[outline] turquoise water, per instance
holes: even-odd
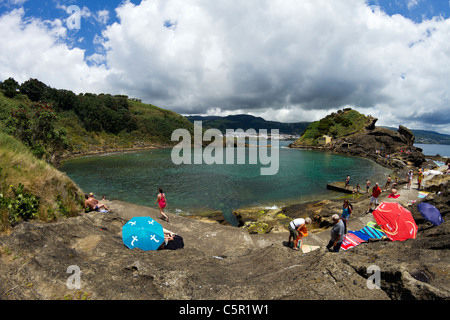
[[[163,189],[168,201],[167,211],[174,213],[187,212],[193,213],[204,210],[222,210],[226,219],[235,226],[236,222],[231,212],[234,209],[257,206],[271,207],[335,197],[340,194],[326,190],[326,184],[337,181],[344,181],[347,175],[351,175],[351,185],[360,184],[363,190],[367,177],[373,182],[385,182],[388,170],[366,159],[334,155],[315,151],[291,149],[285,147],[290,142],[280,141],[280,161],[278,174],[271,176],[260,176],[261,165],[250,165],[248,160],[242,165],[173,165],[171,158],[171,149],[161,150],[151,150],[127,153],[118,153],[100,156],[83,157],[65,162],[61,169],[86,192],[94,192],[99,199],[103,194],[110,200],[120,200],[157,208],[154,204],[160,186]]]

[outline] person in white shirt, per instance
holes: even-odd
[[[299,235],[299,231],[298,230],[311,223],[311,219],[309,218],[304,219],[302,218],[298,218],[293,220],[289,223],[289,236],[288,245],[292,244],[291,243],[291,241],[292,237],[294,241],[294,245],[293,249],[298,251],[299,249],[295,246],[295,242]]]

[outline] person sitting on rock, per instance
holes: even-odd
[[[391,183],[392,179],[390,175],[389,175],[387,179],[386,183],[384,187],[385,190],[387,190]]]
[[[400,195],[396,193],[398,192],[394,187],[393,189],[392,187],[391,192],[388,196],[388,198],[393,198],[395,199],[399,197]]]
[[[85,202],[85,210],[89,208],[89,211],[86,212],[93,211],[97,211],[99,212],[103,207],[107,212],[111,212],[111,210],[104,204],[100,204],[99,201],[94,198],[94,194],[91,192],[89,195],[85,194],[85,198],[87,199]]]

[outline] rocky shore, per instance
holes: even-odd
[[[417,210],[417,203],[408,206],[419,227],[417,238],[401,242],[382,241],[365,243],[346,251],[332,254],[322,247],[329,241],[329,232],[326,228],[329,214],[339,212],[340,201],[331,201],[321,206],[310,204],[306,206],[308,213],[322,215],[324,221],[315,228],[305,240],[305,244],[320,245],[321,249],[302,254],[284,246],[289,234],[281,229],[267,234],[250,234],[244,229],[189,219],[169,213],[170,223],[161,220],[163,227],[181,235],[185,243],[185,249],[147,252],[127,249],[121,241],[121,228],[132,216],[150,216],[158,220],[159,212],[154,209],[117,201],[108,203],[115,213],[89,213],[54,223],[24,222],[15,227],[10,235],[0,235],[0,298],[7,300],[116,300],[228,300],[261,300],[336,299],[353,300],[450,299],[449,256],[450,239],[449,235],[450,187],[447,177],[442,183],[445,189],[439,194],[431,194],[423,200],[434,205],[440,210],[445,222],[436,227],[423,219]],[[354,214],[349,222],[349,229],[355,230],[373,219],[373,215],[364,213],[369,199],[364,195],[354,202]],[[381,289],[369,289],[370,266],[377,266],[381,272]],[[79,267],[81,284],[77,290],[67,286],[71,273],[69,266]],[[407,204],[417,199],[417,190],[400,188],[400,200]],[[297,207],[286,208],[280,214],[290,217],[305,212],[305,206]],[[386,200],[386,191],[380,198]]]

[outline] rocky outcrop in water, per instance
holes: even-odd
[[[330,146],[317,146],[299,145],[295,143],[288,145],[292,148],[313,149],[328,152],[352,156],[363,157],[371,159],[383,166],[396,169],[403,168],[407,166],[419,167],[423,166],[426,161],[425,155],[422,153],[422,149],[412,146],[414,139],[413,133],[407,128],[400,126],[399,130],[395,131],[384,128],[377,128],[370,126],[370,130],[367,129],[361,132],[335,139],[334,138]]]

